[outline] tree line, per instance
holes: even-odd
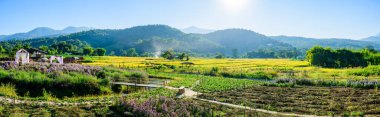
[[[79,41],[71,40],[67,40],[69,41],[63,41],[57,42],[49,46],[43,45],[36,47],[31,46],[29,43],[15,42],[11,43],[7,42],[1,42],[0,45],[0,52],[2,57],[13,57],[18,50],[23,49],[30,49],[32,48],[39,49],[46,52],[51,55],[61,55],[65,54],[78,55],[83,55],[98,56],[102,56],[106,55],[106,49],[102,48],[94,48],[87,44]]]
[[[369,65],[379,65],[380,63],[380,53],[379,53],[374,49],[370,46],[360,50],[339,49],[334,50],[330,48],[326,48],[319,46],[315,46],[307,51],[306,56],[306,60],[310,62],[311,65],[316,66],[331,68],[335,68],[354,67],[365,67]]]

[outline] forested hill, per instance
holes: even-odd
[[[120,55],[126,50],[130,48],[134,48],[141,54],[146,53],[144,52],[153,53],[159,51],[164,51],[171,48],[175,51],[182,51],[206,55],[207,54],[214,54],[220,52],[226,54],[231,54],[232,49],[237,49],[241,55],[257,49],[263,49],[275,47],[284,48],[292,48],[290,45],[279,42],[260,34],[248,30],[234,29],[222,30],[207,34],[186,34],[177,29],[164,25],[148,25],[146,26],[140,26],[119,30],[93,30],[71,34],[54,38],[41,38],[19,41],[17,42],[28,43],[33,47],[47,46],[64,41],[70,44],[75,44],[76,48],[80,48],[84,46],[91,46],[95,48],[105,48],[109,54],[110,53]],[[10,43],[15,43],[18,41],[10,41]]]
[[[292,48],[292,46],[272,39],[266,36],[249,30],[241,29],[225,29],[227,30],[222,30],[216,31],[205,35],[203,36],[211,41],[212,41],[221,45],[223,45],[224,49],[223,50],[224,53],[231,53],[231,50],[236,49],[240,52],[246,52],[255,50],[260,49],[265,49],[272,48],[270,49]]]

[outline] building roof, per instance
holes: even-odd
[[[31,48],[26,50],[30,53],[39,52],[45,54],[47,54],[47,52],[39,49],[33,48]]]

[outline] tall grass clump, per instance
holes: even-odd
[[[277,73],[278,72],[269,72],[257,71],[259,72],[247,73],[239,73],[227,72],[223,72],[222,71],[221,76],[225,77],[236,78],[241,78],[256,79],[272,79],[278,76]]]
[[[13,97],[17,97],[16,89],[14,85],[9,83],[5,84],[1,84],[0,87],[0,96],[6,96]]]
[[[377,66],[369,66],[362,69],[358,69],[353,71],[348,72],[349,75],[364,76],[379,76],[380,74],[380,65],[375,65]]]

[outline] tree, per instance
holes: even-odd
[[[225,55],[221,53],[216,53],[218,54],[214,57],[217,59],[221,59],[225,58]]]
[[[39,49],[43,51],[48,52],[49,48],[48,46],[42,46],[44,45],[40,46],[39,45]]]
[[[178,57],[178,59],[183,60],[188,58],[188,55],[185,53],[181,53]]]
[[[4,46],[0,46],[0,53],[2,54],[6,52],[6,50],[2,47]]]
[[[115,51],[111,51],[109,54],[109,56],[115,56]]]
[[[95,48],[94,54],[98,56],[105,56],[106,50],[107,49],[101,48],[97,48],[96,50]]]
[[[93,48],[88,46],[89,47],[84,47],[83,50],[83,55],[91,55],[93,52],[94,51]]]
[[[126,56],[133,57],[137,57],[138,55],[138,53],[137,53],[135,48],[129,48],[126,53]]]
[[[163,58],[171,60],[175,58],[174,51],[172,49],[168,49],[170,50],[165,51],[162,55]]]
[[[239,58],[238,51],[238,49],[234,49],[233,48],[232,53],[233,58]]]
[[[60,41],[60,42],[52,44],[51,47],[53,49],[57,50],[58,54],[73,53],[77,53],[78,47],[72,44],[73,43],[68,43],[65,41]]]
[[[375,64],[379,62],[376,61],[380,58],[371,55],[376,55],[373,53],[371,54],[371,53],[365,50],[361,52],[358,52],[346,49],[331,50],[330,48],[325,48],[318,46],[316,46],[307,51],[307,56],[306,54],[307,61],[309,61],[311,65],[316,66],[327,67],[332,68],[353,67],[363,66],[363,67],[373,63]],[[378,59],[377,60],[373,60],[376,59]]]

